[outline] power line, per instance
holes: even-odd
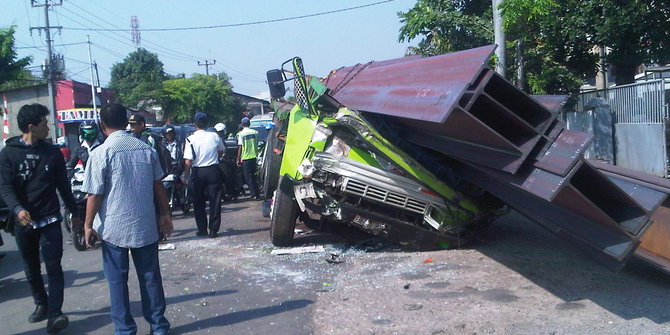
[[[177,61],[190,62],[198,61],[201,58],[184,52],[177,51],[147,40],[145,35],[143,42],[146,49],[152,51],[159,53],[161,57],[169,58]],[[226,73],[234,72],[241,76],[246,77],[258,82],[262,82],[265,80],[259,80],[259,77],[251,75],[235,70],[232,68],[221,63],[218,64],[224,68]],[[123,29],[114,24],[79,6],[73,3],[69,3],[69,4],[82,11],[90,16],[121,30]],[[97,24],[97,22],[94,22],[87,17],[78,14],[69,9],[65,9],[69,12],[87,21]],[[125,39],[119,32],[113,31],[109,31],[116,36],[120,36],[125,41]],[[130,45],[127,42],[123,42],[115,38],[111,38],[125,45]],[[74,20],[64,15],[67,18],[74,22],[77,22],[81,24],[81,20]],[[98,32],[100,34],[109,38],[109,35]],[[83,24],[81,25],[88,28],[89,26]]]
[[[369,7],[391,2],[396,0],[385,0],[369,4],[330,11],[303,15],[283,18],[249,22],[241,23],[217,25],[192,27],[162,28],[154,28],[138,29],[138,31],[176,31],[199,30],[237,27],[255,25],[288,21],[307,18],[326,15]],[[63,27],[63,29],[85,31],[118,31],[129,32],[133,29],[113,28],[115,29],[107,28],[91,28]]]
[[[76,42],[72,43],[56,44],[52,44],[52,46],[68,46],[77,45],[86,44],[86,42]],[[30,48],[38,49],[45,48],[36,46],[32,45],[34,46],[16,47],[14,48],[17,49],[32,49]],[[25,44],[27,45],[29,44],[23,43],[21,44]]]
[[[157,46],[163,49],[163,50],[153,47],[154,48],[147,46],[146,49],[155,51],[162,54],[162,56],[180,61],[187,62],[191,62],[196,60],[198,58],[192,57],[185,57],[191,55],[185,55],[160,46],[145,39],[145,44],[152,44]],[[131,46],[134,50],[134,46],[126,40],[126,37],[115,31],[109,31],[114,35],[120,38],[115,38],[111,36],[100,31],[96,32],[101,35],[116,41],[126,46]],[[86,17],[79,14],[68,9],[63,8],[72,14],[76,16],[93,24],[97,24],[97,23]],[[78,22],[80,24],[85,27],[90,28],[88,25],[81,23],[81,20],[75,20],[70,17],[61,13],[61,15],[69,19],[74,22]],[[98,18],[100,20],[112,24],[76,5],[74,6],[78,8],[94,17]]]

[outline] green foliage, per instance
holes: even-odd
[[[25,68],[31,63],[32,59],[28,57],[17,59],[14,36],[15,26],[11,26],[8,28],[0,28],[0,89],[5,89],[15,87],[19,85],[25,84],[26,79],[32,79],[32,75]]]
[[[404,25],[400,28],[399,41],[409,41],[418,37],[422,38],[417,47],[409,50],[409,54],[435,55],[467,49],[489,44],[493,37],[493,31],[491,23],[492,12],[490,0],[467,0],[457,1],[419,0],[414,7],[405,13],[397,13]]]
[[[165,80],[161,101],[166,117],[170,119],[172,123],[180,123],[191,122],[194,114],[198,112],[204,112],[208,114],[212,123],[222,122],[227,124],[228,129],[236,129],[244,107],[234,98],[229,78],[224,72],[216,76],[208,76],[201,74],[194,74],[189,78],[181,78]]]
[[[666,0],[505,0],[501,3],[507,40],[521,43],[524,54],[524,64],[528,91],[535,93],[563,93],[576,91],[585,78],[593,76],[597,70],[598,56],[593,54],[593,48],[602,44],[612,49],[605,60],[614,68],[618,85],[633,82],[636,67],[642,64],[664,64],[670,61],[670,6]],[[491,1],[463,0],[418,0],[414,8],[407,12],[398,14],[404,26],[400,29],[399,40],[406,41],[422,37],[417,47],[409,52],[425,55],[432,55],[460,50],[493,43],[493,33],[486,33],[492,28]],[[515,53],[513,48],[508,47],[508,69],[514,69]]]
[[[30,70],[26,69],[22,69],[19,73],[14,79],[3,81],[0,85],[0,90],[5,90],[30,86],[45,84],[47,81],[43,78],[35,76]]]
[[[110,88],[115,90],[121,103],[130,108],[143,108],[145,104],[149,104],[159,100],[161,96],[163,82],[167,77],[163,68],[163,63],[159,60],[157,55],[141,48],[136,51],[131,53],[122,62],[113,65],[111,73]]]

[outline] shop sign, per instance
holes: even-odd
[[[94,110],[90,108],[73,108],[75,109],[60,110],[58,113],[59,122],[64,123],[76,122],[80,122],[86,120],[94,120],[99,117],[99,110]]]

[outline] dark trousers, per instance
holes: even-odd
[[[209,233],[213,234],[219,231],[221,221],[222,175],[218,165],[214,165],[206,167],[197,167],[193,168],[193,198],[194,214],[199,235],[206,235],[209,227]],[[206,210],[206,201],[209,201],[209,226],[208,224]]]
[[[34,229],[30,226],[24,226],[17,224],[15,227],[15,236],[18,248],[24,263],[24,269],[27,281],[30,286],[35,304],[40,305],[48,306],[48,316],[55,316],[60,315],[64,297],[64,277],[61,265],[61,260],[63,253],[63,241],[60,220],[41,228]],[[44,287],[44,283],[41,272],[40,255],[40,250],[45,265],[48,281],[48,294]]]
[[[111,312],[111,317],[115,327],[114,335],[135,335],[137,331],[137,326],[130,312],[129,292],[127,283],[129,271],[129,251],[132,256],[139,283],[143,315],[145,320],[150,324],[151,329],[154,334],[166,334],[170,327],[170,323],[164,316],[166,305],[158,256],[158,242],[139,248],[122,248],[104,241],[102,243],[103,267],[104,273],[109,285]]]
[[[252,196],[256,198],[259,197],[259,192],[257,186],[256,177],[256,173],[257,167],[256,158],[245,160],[242,161],[242,168],[246,184],[249,186],[250,192]]]

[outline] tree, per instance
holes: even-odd
[[[418,37],[423,36],[416,48],[410,48],[409,53],[430,56],[462,50],[490,44],[493,39],[491,0],[457,0],[453,1],[435,0],[419,0],[412,9],[405,13],[398,13],[403,25],[400,30],[399,41],[409,41]]]
[[[617,84],[625,84],[634,82],[634,76],[638,67],[643,64],[662,63],[669,61],[670,47],[670,5],[668,1],[650,0],[633,0],[629,1],[615,0],[505,0],[502,5],[504,11],[505,20],[511,23],[507,28],[517,27],[517,32],[521,34],[531,32],[538,43],[550,45],[556,50],[554,59],[563,63],[575,72],[594,72],[598,58],[590,54],[594,46],[604,46],[612,49],[605,60],[613,67]],[[518,24],[533,12],[542,12],[537,21],[535,29],[520,30]]]
[[[163,64],[159,59],[157,55],[139,47],[139,49],[131,53],[122,62],[113,65],[111,73],[110,88],[115,90],[121,103],[129,107],[143,108],[145,105],[152,104],[159,100],[161,96],[163,86],[163,82],[167,77],[164,71]]]
[[[196,73],[189,78],[179,78],[166,80],[163,87],[161,102],[166,117],[174,123],[190,122],[194,114],[198,112],[205,112],[210,117],[210,121],[216,123],[221,122],[226,123],[229,129],[237,129],[230,126],[237,127],[243,108],[234,97],[229,78],[224,72],[214,76],[208,76]]]
[[[15,47],[15,40],[14,38],[15,26],[11,26],[8,28],[0,29],[0,88],[7,88],[14,87],[21,78],[26,79],[26,75],[31,73],[26,68],[31,62],[33,58],[26,57],[17,60],[17,55]]]
[[[525,59],[527,90],[533,93],[562,93],[575,92],[585,78],[593,76],[597,68],[598,57],[592,53],[593,47],[603,45],[612,49],[606,61],[613,66],[618,84],[633,82],[636,68],[643,63],[665,63],[670,57],[670,9],[666,0],[506,0],[501,4],[508,40],[521,43],[525,54]],[[422,37],[418,48],[409,51],[425,55],[461,50],[472,46],[468,45],[470,38],[479,46],[492,43],[494,37],[481,27],[486,22],[491,27],[490,0],[419,0],[413,9],[405,13],[398,13],[404,25],[401,29],[399,37],[401,41]],[[509,52],[507,68],[513,70],[514,52]]]

